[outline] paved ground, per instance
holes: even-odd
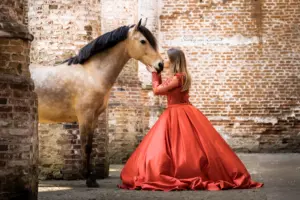
[[[39,200],[141,200],[152,200],[156,199],[165,200],[300,200],[300,154],[237,154],[239,156],[247,167],[254,180],[265,182],[265,187],[258,189],[235,190],[219,191],[201,191],[163,192],[141,191],[131,191],[118,189],[116,186],[119,182],[119,174],[122,167],[121,165],[112,165],[110,171],[110,178],[99,180],[100,188],[96,189],[89,189],[84,186],[84,181],[41,181],[39,187]]]

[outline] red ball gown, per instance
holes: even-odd
[[[152,76],[153,91],[157,95],[167,95],[168,107],[163,113],[128,160],[121,172],[122,185],[119,185],[120,188],[127,189],[160,190],[166,191],[177,190],[218,190],[238,188],[258,188],[263,186],[263,183],[254,182],[244,165],[238,157],[230,147],[214,128],[208,119],[197,109],[189,103],[189,98],[188,91],[181,92],[185,75],[179,73],[161,84],[161,76],[153,71]]]

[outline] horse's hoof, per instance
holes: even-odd
[[[98,188],[99,186],[99,185],[96,180],[93,180],[90,179],[86,180],[86,183],[87,187],[92,188]]]

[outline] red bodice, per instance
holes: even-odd
[[[183,91],[182,93],[182,87],[184,82],[185,76],[183,73],[178,73],[174,75],[174,77],[169,78],[165,81],[162,84],[161,75],[156,73],[157,72],[153,72],[152,75],[152,81],[153,91],[155,95],[166,95],[167,97],[168,105],[177,104],[190,103],[189,100],[189,92],[187,91]]]

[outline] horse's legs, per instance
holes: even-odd
[[[96,181],[95,173],[93,172],[91,162],[92,145],[93,139],[93,131],[94,131],[93,127],[85,124],[81,124],[79,125],[80,127],[81,143],[82,155],[84,155],[83,158],[83,169],[86,168],[86,185],[89,187],[99,187],[98,183]]]

